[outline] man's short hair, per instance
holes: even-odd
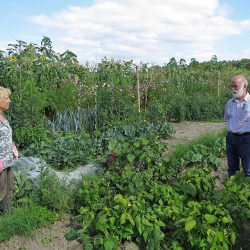
[[[234,76],[232,79],[232,83],[235,79],[240,78],[241,79],[241,83],[246,85],[247,88],[248,86],[248,82],[246,78],[247,77],[245,77],[242,75],[236,75],[238,76]]]

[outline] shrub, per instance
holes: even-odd
[[[69,213],[72,207],[73,201],[73,192],[71,188],[67,185],[67,183],[61,180],[53,173],[51,173],[45,170],[43,170],[43,171],[38,182],[36,187],[33,192],[33,198],[34,202],[53,211],[54,211],[62,213]]]
[[[20,149],[28,147],[32,144],[40,145],[43,141],[44,142],[50,143],[51,141],[51,134],[50,130],[46,129],[47,128],[36,126],[38,127],[21,127],[14,130],[14,140],[17,145]]]

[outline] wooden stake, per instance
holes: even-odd
[[[141,112],[140,96],[140,91],[139,76],[139,67],[140,66],[136,65],[136,71],[137,85],[137,98],[138,112]]]

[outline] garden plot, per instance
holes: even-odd
[[[76,249],[74,250],[82,249],[82,245],[76,240],[68,242],[63,235],[70,229],[70,222],[69,218],[67,218],[62,220],[55,223],[52,227],[48,229],[44,228],[39,230],[32,238],[28,238],[21,236],[14,236],[8,241],[0,243],[0,249],[7,250],[17,250],[21,249],[34,250],[38,250],[42,249],[45,250],[58,249],[67,250]],[[175,137],[165,141],[170,145],[171,151],[177,144],[186,142],[196,138],[205,133],[211,132],[213,133],[221,131],[225,127],[225,123],[193,122],[185,122],[178,124],[173,124],[176,131]],[[126,249],[136,249],[135,245],[126,243]]]

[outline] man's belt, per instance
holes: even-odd
[[[231,132],[228,131],[229,136],[230,135],[237,136],[243,136],[250,135],[250,132],[239,133],[235,133]]]

